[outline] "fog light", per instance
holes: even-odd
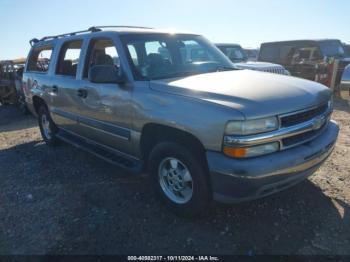
[[[257,156],[262,155],[264,155],[275,152],[279,150],[279,144],[278,142],[274,142],[272,143],[250,147],[234,147],[224,146],[223,151],[225,155],[236,158],[245,158]]]

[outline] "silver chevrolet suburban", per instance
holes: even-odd
[[[157,195],[176,213],[182,215],[195,215],[204,209],[211,200],[231,203],[263,197],[294,185],[314,173],[332,152],[338,135],[338,125],[330,120],[332,111],[332,100],[331,91],[323,85],[294,77],[237,69],[228,58],[211,43],[200,35],[185,33],[174,33],[148,28],[116,26],[112,27],[94,27],[82,31],[30,40],[32,46],[26,65],[23,79],[26,101],[29,108],[37,117],[42,136],[47,145],[53,146],[62,140],[77,146],[130,171],[138,173],[146,171]],[[187,55],[195,49],[200,53]]]

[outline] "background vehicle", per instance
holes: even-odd
[[[282,66],[277,64],[262,62],[257,62],[249,61],[249,58],[245,51],[244,51],[240,45],[236,44],[216,44],[217,47],[234,63],[237,68],[242,69],[249,69],[251,70],[267,72],[279,74],[290,75],[290,73]]]
[[[0,103],[4,105],[11,104],[19,105],[24,112],[26,111],[26,105],[24,99],[24,93],[22,87],[22,81],[23,73],[25,62],[25,57],[20,59],[12,60],[0,61]]]
[[[254,48],[245,48],[243,49],[246,54],[248,58],[248,61],[257,61],[259,52],[259,50]]]
[[[335,39],[330,39],[326,40],[301,40],[263,43],[261,46],[258,61],[278,63],[282,65],[294,76],[295,76],[319,82],[335,89],[339,86],[342,73],[346,65],[350,64],[350,59],[347,59],[342,45],[340,41]]]
[[[344,70],[344,71],[342,75],[340,87],[340,94],[341,98],[348,100],[349,106],[350,104],[350,65],[348,65]]]
[[[147,171],[156,194],[171,210],[181,215],[194,215],[204,210],[212,199],[224,202],[238,202],[263,197],[289,187],[312,175],[331,153],[338,135],[338,125],[329,119],[333,110],[330,90],[322,85],[312,82],[277,74],[264,74],[248,70],[237,70],[232,62],[210,42],[200,35],[181,33],[171,33],[153,29],[117,26],[113,27],[93,27],[88,30],[32,40],[32,46],[27,62],[23,79],[29,109],[38,116],[38,122],[43,139],[50,147],[62,140],[69,142],[127,170],[137,173]],[[38,61],[44,56],[47,60],[47,66],[43,67]]]
[[[14,80],[15,82],[15,71],[14,71],[12,63],[9,61],[0,61],[0,103],[4,105],[14,103],[16,103],[18,99],[15,85]]]
[[[345,54],[346,57],[350,57],[350,45],[343,43],[343,47]]]

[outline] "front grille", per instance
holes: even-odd
[[[317,130],[314,130],[300,134],[283,139],[282,140],[283,146],[284,148],[289,147],[306,142],[314,137],[319,133],[320,133],[320,130],[322,130],[324,126]]]
[[[286,74],[284,69],[282,68],[270,68],[263,70],[266,72],[278,74]]]
[[[286,116],[281,118],[281,127],[288,127],[302,123],[310,120],[313,118],[326,112],[328,108],[328,106],[329,105],[325,104],[314,109]]]

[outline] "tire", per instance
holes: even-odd
[[[51,117],[49,111],[45,105],[41,105],[38,111],[38,122],[41,134],[43,139],[48,146],[54,146],[58,145],[60,141],[59,140],[56,135],[58,131],[58,129]]]
[[[171,142],[161,142],[154,147],[149,158],[149,162],[150,180],[155,192],[158,197],[171,211],[180,216],[191,217],[199,215],[206,207],[209,203],[212,195],[209,185],[209,181],[205,165],[199,161],[195,154],[183,146],[179,144]]]
[[[25,103],[20,103],[19,106],[19,108],[22,114],[24,115],[28,115],[30,112]]]

